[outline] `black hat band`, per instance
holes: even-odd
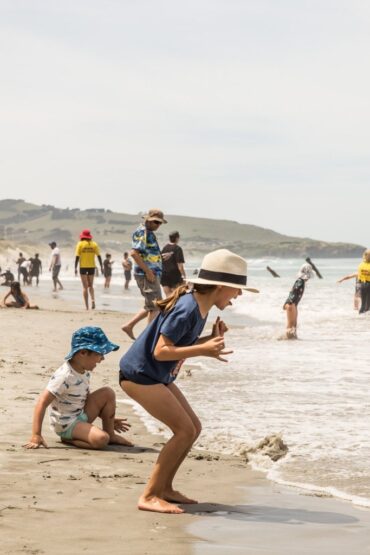
[[[247,285],[247,276],[243,276],[224,272],[219,272],[202,269],[200,269],[198,276],[199,278],[214,281],[229,283],[234,283],[243,286]]]

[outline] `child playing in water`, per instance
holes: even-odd
[[[286,334],[284,338],[289,339],[297,339],[297,331],[298,305],[304,293],[306,282],[314,276],[314,273],[311,265],[305,262],[301,267],[297,275],[297,278],[282,308],[286,311],[287,320]]]
[[[27,295],[21,290],[20,283],[15,280],[10,286],[10,290],[5,296],[2,301],[1,306],[4,308],[11,308],[11,307],[15,308],[32,309],[36,309],[40,308],[35,304],[31,304],[29,299]],[[14,300],[12,301],[6,301],[11,295]]]
[[[199,337],[206,323],[209,310],[214,306],[222,310],[232,304],[231,300],[242,294],[242,290],[259,291],[247,287],[247,264],[244,259],[225,249],[220,249],[205,256],[198,277],[189,281],[194,284],[191,292],[186,285],[181,285],[165,300],[157,301],[160,310],[159,314],[148,326],[122,358],[120,364],[120,384],[124,392],[141,405],[155,418],[166,425],[172,431],[173,435],[163,448],[159,456],[147,485],[138,502],[138,509],[157,512],[179,514],[185,511],[177,505],[197,502],[173,489],[173,481],[179,468],[201,431],[200,421],[181,391],[174,382],[184,360],[191,357],[204,356],[227,362],[224,356],[233,352],[225,349],[224,333],[228,330],[226,326],[218,317],[213,327],[211,334],[200,339]]]
[[[133,445],[126,439],[114,432],[128,431],[129,425],[125,419],[114,419],[116,404],[114,391],[106,386],[90,393],[90,373],[104,358],[109,352],[118,350],[119,346],[110,342],[100,327],[83,327],[74,332],[72,337],[71,352],[65,357],[66,362],[52,375],[46,388],[40,396],[34,411],[31,440],[23,446],[29,449],[35,449],[41,446],[48,447],[42,435],[42,424],[47,407],[51,404],[50,417],[50,423],[52,428],[62,441],[81,448],[94,449],[103,449],[108,443],[129,446]],[[98,416],[102,419],[103,430],[92,424]]]

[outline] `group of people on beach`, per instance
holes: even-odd
[[[159,287],[161,275],[161,253],[154,233],[165,221],[162,211],[154,209],[145,214],[143,226],[134,233],[132,255],[135,261],[135,277],[145,300],[145,314],[148,318],[148,325],[120,360],[119,379],[121,388],[130,397],[140,404],[155,418],[170,428],[173,434],[161,451],[150,478],[138,503],[139,509],[167,513],[181,513],[185,511],[180,505],[197,502],[175,489],[173,482],[180,466],[201,431],[200,421],[185,397],[174,382],[185,359],[204,355],[225,362],[231,351],[225,348],[226,325],[218,316],[209,335],[201,337],[210,310],[213,306],[223,310],[242,294],[242,290],[258,291],[247,286],[247,263],[242,257],[223,248],[205,255],[198,276],[185,282],[181,274],[176,278],[182,281],[173,289],[174,284],[167,275],[167,286],[172,289],[164,300]],[[109,443],[132,445],[120,433],[130,429],[127,420],[115,418],[115,394],[111,388],[104,387],[90,394],[90,374],[109,352],[117,350],[119,346],[109,341],[101,328],[88,326],[78,329],[72,336],[71,349],[62,365],[52,376],[37,402],[34,412],[31,438],[25,447],[34,448],[47,445],[42,435],[42,425],[46,409],[50,406],[50,424],[62,441],[82,448],[101,449]],[[102,428],[94,426],[96,417],[102,418]],[[178,249],[167,249],[171,254]]]
[[[131,256],[135,262],[134,275],[144,301],[144,308],[121,328],[134,342],[122,357],[119,366],[119,381],[122,391],[139,404],[152,416],[170,429],[173,434],[162,449],[138,503],[138,509],[166,513],[183,514],[185,505],[197,502],[174,488],[174,479],[181,465],[201,431],[201,424],[195,412],[175,382],[184,360],[203,355],[224,362],[232,351],[226,348],[225,335],[229,328],[218,316],[207,336],[201,336],[210,310],[215,307],[222,311],[246,291],[257,294],[259,290],[247,285],[247,263],[244,258],[226,249],[218,249],[206,255],[196,276],[186,280],[183,255],[177,248],[179,234],[173,236],[169,246],[161,253],[155,233],[166,222],[162,210],[152,209],[144,217],[144,221],[133,233]],[[114,391],[107,386],[90,393],[90,374],[109,352],[118,350],[119,346],[111,342],[100,327],[87,326],[73,332],[70,351],[61,367],[53,374],[37,402],[34,412],[31,438],[24,447],[35,448],[47,445],[42,435],[42,425],[46,410],[49,406],[51,426],[62,442],[83,448],[100,449],[111,443],[130,446],[130,441],[120,434],[130,428],[127,420],[115,416],[116,401]],[[85,229],[76,248],[75,272],[80,265],[81,280],[91,294],[93,270],[96,256],[103,270],[103,265],[98,248],[89,231]],[[295,338],[297,326],[297,307],[302,297],[306,283],[313,275],[313,266],[306,262],[302,267],[284,305],[287,315],[287,338]],[[366,306],[367,292],[370,287],[370,251],[366,251],[359,273],[360,282],[366,284],[363,300]],[[134,333],[134,326],[146,317],[148,324],[136,340]],[[173,261],[173,270],[163,276],[162,265],[165,259]],[[98,416],[102,421],[102,428],[93,424]],[[166,298],[162,298],[161,284],[166,287]],[[87,292],[84,296],[88,304]]]

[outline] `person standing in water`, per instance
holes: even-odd
[[[93,238],[90,230],[86,229],[80,233],[80,241],[77,243],[75,251],[75,275],[77,276],[79,265],[80,272],[80,276],[83,289],[83,297],[86,309],[89,310],[89,294],[91,301],[91,308],[95,310],[95,294],[93,284],[94,284],[95,268],[95,257],[97,257],[100,265],[101,271],[103,274],[103,265],[98,244],[92,240]]]
[[[132,262],[130,258],[129,259],[129,254],[128,252],[124,252],[122,263],[124,274],[125,280],[124,289],[127,290],[129,289],[129,284],[132,278]]]
[[[135,279],[142,295],[145,299],[144,308],[137,313],[130,321],[123,325],[121,329],[132,339],[135,340],[134,331],[134,326],[140,321],[147,318],[149,324],[157,315],[159,310],[156,301],[162,298],[160,279],[162,271],[162,257],[155,233],[161,225],[167,223],[161,210],[157,209],[151,209],[144,216],[144,223],[139,226],[133,234],[131,255],[135,262],[134,271]]]
[[[170,242],[165,245],[162,249],[162,269],[161,284],[166,297],[170,295],[178,286],[182,284],[186,277],[184,266],[185,261],[182,248],[179,245],[180,235],[178,231],[175,231],[169,234],[169,238]]]
[[[29,259],[31,260],[31,269],[29,279],[30,285],[32,285],[33,278],[36,278],[36,284],[38,287],[39,283],[39,276],[41,272],[42,274],[42,263],[39,257],[39,253],[35,253],[34,258]]]
[[[289,339],[297,339],[297,333],[298,305],[304,293],[306,282],[314,276],[314,273],[311,265],[305,262],[301,267],[297,275],[297,278],[283,306],[283,308],[286,312],[287,319],[286,334],[284,338]]]
[[[103,263],[104,275],[105,280],[104,285],[104,289],[109,289],[112,275],[112,266],[114,262],[114,261],[111,260],[111,254],[107,253]]]
[[[53,292],[56,292],[58,288],[63,291],[63,286],[59,280],[59,276],[61,268],[61,257],[60,250],[55,241],[53,241],[48,244],[52,250],[50,260],[49,269],[52,273],[53,288]]]
[[[214,307],[223,310],[242,294],[242,290],[259,291],[247,287],[247,264],[244,259],[226,249],[220,249],[206,255],[197,278],[189,280],[194,286],[190,291],[185,283],[177,288],[170,297],[158,302],[160,313],[146,328],[135,342],[121,359],[119,379],[121,387],[126,394],[138,403],[152,416],[169,428],[173,434],[160,453],[149,480],[138,502],[139,510],[178,514],[185,512],[178,504],[190,504],[198,502],[173,489],[173,482],[177,471],[189,452],[201,431],[201,423],[186,398],[174,382],[185,359],[201,356],[208,357],[227,362],[224,357],[233,352],[225,349],[224,335],[228,327],[217,317],[210,335],[200,338],[210,310]]]

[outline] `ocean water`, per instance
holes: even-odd
[[[204,358],[189,360],[183,367],[178,383],[202,421],[203,431],[197,447],[227,453],[241,454],[256,468],[264,471],[271,480],[337,496],[370,508],[370,395],[369,391],[370,313],[360,316],[353,308],[354,279],[337,285],[337,279],[356,270],[359,260],[316,260],[324,279],[310,279],[299,307],[298,340],[289,341],[279,340],[285,328],[285,313],[282,308],[302,260],[249,260],[249,284],[260,288],[260,294],[245,293],[221,314],[230,327],[226,337],[226,346],[234,351],[227,363]],[[96,280],[97,308],[122,311],[136,312],[142,303],[134,282],[129,293],[122,290],[123,279],[118,271],[113,277],[110,293],[103,291],[101,277]],[[79,280],[62,273],[66,289],[62,296],[82,304]],[[150,430],[164,433],[160,426],[141,410],[137,409]],[[265,269],[267,263],[280,274],[282,278],[273,278]],[[258,445],[265,438],[269,439],[270,453]],[[209,318],[209,324],[220,312],[212,311]],[[283,452],[282,444],[288,448],[285,456],[278,458]],[[192,272],[195,262],[188,270],[188,275]]]

